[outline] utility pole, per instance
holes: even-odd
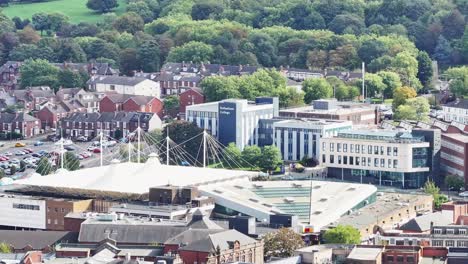
[[[100,165],[102,168],[103,164],[103,133],[101,128],[100,137],[100,145],[99,143],[100,147]]]
[[[137,114],[138,119],[137,136],[137,140],[138,138],[137,142],[138,146],[137,147],[137,162],[140,163],[140,156],[141,158],[140,149],[140,136],[141,132],[140,125],[140,118]]]
[[[131,160],[131,150],[132,144],[131,146],[131,141],[129,138],[128,143],[128,161],[130,164]]]
[[[365,101],[365,62],[362,62],[362,93],[363,101]]]
[[[312,193],[313,187],[312,182],[313,184],[312,179],[312,174],[310,174],[310,189],[309,194],[310,198],[309,201],[309,225],[312,225],[312,221],[311,217],[312,211]]]
[[[64,169],[64,141],[63,136],[60,141],[60,153],[61,165],[61,169]]]
[[[207,167],[206,166],[206,130],[204,130],[203,133],[203,168]]]
[[[167,127],[166,145],[166,165],[169,165],[169,142],[170,138],[169,137],[169,127]]]

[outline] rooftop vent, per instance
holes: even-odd
[[[244,187],[238,185],[234,185],[234,187],[240,189],[244,189]]]
[[[348,191],[354,191],[357,189],[355,187],[351,187],[346,190]]]
[[[302,187],[302,184],[292,183],[292,186],[296,188]]]
[[[293,203],[295,201],[294,198],[290,197],[285,197],[284,200],[286,203]]]
[[[215,189],[214,191],[215,193],[222,194],[223,192],[219,190]]]
[[[253,187],[256,188],[263,188],[263,185],[255,183],[254,185],[253,183]]]
[[[260,202],[258,200],[253,198],[249,198],[249,201],[256,202]]]
[[[321,187],[321,185],[317,185],[312,187],[314,188],[312,189],[320,189]]]

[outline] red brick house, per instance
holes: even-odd
[[[13,132],[21,134],[26,138],[31,137],[39,133],[40,125],[40,121],[36,118],[28,114],[24,113],[8,113],[4,112],[0,114],[0,133],[11,133]]]
[[[16,89],[18,85],[20,74],[20,67],[22,63],[23,62],[11,61],[7,61],[5,64],[0,67],[0,86],[4,88],[8,91]]]
[[[198,88],[191,88],[181,93],[179,99],[180,103],[180,107],[179,112],[185,114],[186,107],[190,105],[200,104],[205,103],[205,97],[203,92],[202,89]]]
[[[113,112],[117,111],[130,112],[140,112],[155,113],[162,118],[163,105],[162,101],[156,97],[148,96],[111,93],[103,97],[100,102],[100,112]]]
[[[40,110],[36,113],[36,117],[40,120],[42,130],[43,129],[48,130],[51,128],[57,128],[58,121],[72,113],[77,112],[86,112],[86,108],[76,101],[73,100],[69,102],[65,101],[58,104],[50,104],[45,106]]]

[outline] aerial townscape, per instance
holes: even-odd
[[[468,264],[468,0],[23,0],[0,0],[0,264],[443,264]]]

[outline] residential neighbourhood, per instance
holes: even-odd
[[[414,1],[380,0],[243,1],[68,0],[40,1],[0,0],[0,264],[467,264],[468,260],[468,12],[465,0]]]

